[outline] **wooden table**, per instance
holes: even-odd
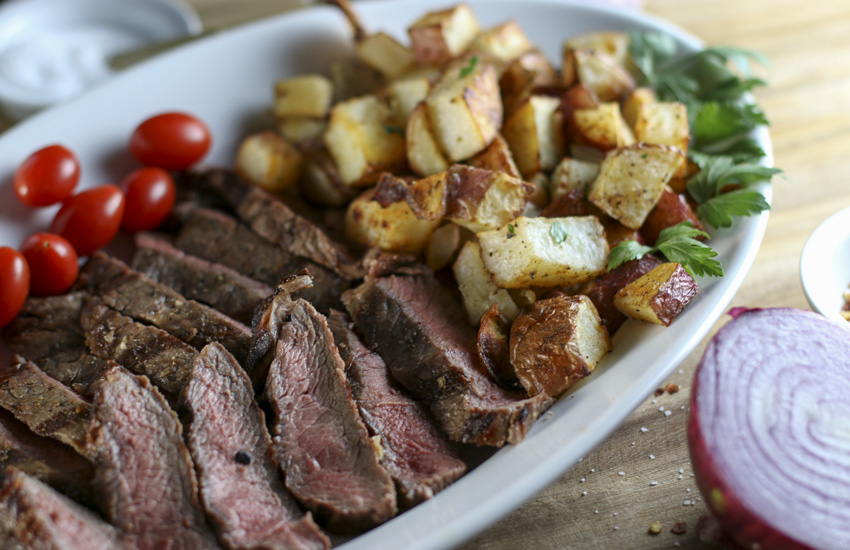
[[[732,306],[787,306],[807,308],[798,275],[799,257],[806,238],[823,219],[850,204],[847,157],[850,146],[850,2],[823,0],[802,4],[796,0],[716,0],[710,3],[693,0],[647,0],[646,10],[670,20],[712,44],[725,44],[757,50],[771,58],[770,87],[756,94],[771,121],[776,164],[787,172],[788,180],[775,179],[773,209],[762,247]],[[669,379],[683,388],[677,393],[648,398],[607,441],[549,488],[462,547],[466,550],[592,548],[670,548],[678,543],[681,548],[707,548],[694,533],[698,518],[707,512],[691,475],[686,438],[687,406],[692,375],[706,342],[702,343]],[[208,29],[225,27],[282,11],[298,3],[294,0],[191,0]],[[670,534],[671,525],[682,520],[689,526],[686,535]],[[663,533],[652,537],[646,530],[654,520],[664,525]],[[661,406],[674,412],[668,417],[658,410]]]

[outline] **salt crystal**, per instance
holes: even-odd
[[[694,473],[690,473],[690,477],[694,477]]]
[[[681,475],[677,476],[678,481],[679,480],[681,480],[684,478],[682,477],[684,476]]]
[[[641,427],[640,430],[643,433],[645,433],[649,430],[645,427]]]
[[[619,471],[618,474],[620,476],[624,476],[625,474],[625,472],[621,471]]]
[[[619,530],[619,527],[615,525],[613,529],[615,530]]]
[[[650,486],[657,486],[658,484],[658,482],[656,481],[651,481],[650,484]]]
[[[691,501],[689,500],[685,500],[683,504],[685,506],[689,506],[691,505]]]
[[[681,369],[679,369],[678,372],[679,374],[683,374],[683,370]]]
[[[674,541],[673,546],[676,547],[680,547],[681,545],[682,544],[678,541]]]
[[[691,489],[690,488],[686,488],[686,492],[689,493],[691,492]]]
[[[598,508],[597,510],[594,510],[594,514],[598,514],[599,512]]]
[[[679,469],[678,471],[681,475],[682,473],[683,475],[684,471],[683,469]]]
[[[655,455],[651,454],[650,453],[649,457],[652,461],[653,460],[655,459]]]
[[[631,442],[631,446],[635,446],[635,442]]]
[[[685,410],[685,406],[684,405],[680,407],[680,410]]]
[[[586,496],[587,495],[587,491],[585,490],[586,491],[582,491],[582,496]]]
[[[657,402],[658,401],[654,399],[650,402],[653,404],[656,404]]]
[[[589,471],[592,473],[596,472],[595,471],[595,469],[593,468]]]
[[[614,511],[613,516],[617,517],[615,516],[618,516],[618,514],[619,513],[615,512]]]
[[[672,414],[672,410],[667,410],[663,412],[665,413],[663,414],[666,416],[664,417],[669,416]]]
[[[582,483],[586,482],[585,481],[585,478],[581,478],[580,481]]]

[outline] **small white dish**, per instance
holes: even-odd
[[[21,119],[49,106],[72,98],[112,76],[108,61],[113,55],[201,33],[201,21],[191,7],[179,0],[13,0],[0,7],[0,104],[10,117]]]
[[[801,254],[800,275],[804,292],[811,307],[826,317],[847,323],[841,315],[841,310],[844,303],[843,293],[850,288],[850,206],[834,214],[818,226],[807,241]]]

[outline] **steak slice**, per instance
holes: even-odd
[[[400,506],[411,507],[431,497],[465,473],[466,465],[460,458],[457,448],[442,435],[424,405],[416,401],[403,391],[391,377],[382,358],[364,346],[357,335],[350,328],[346,316],[335,310],[327,319],[345,366],[345,372],[362,419],[372,435],[380,438],[383,455],[381,462],[395,482]]]
[[[276,286],[283,274],[294,273],[307,268],[314,279],[314,287],[304,290],[301,297],[310,302],[320,311],[326,312],[335,307],[341,307],[340,296],[349,285],[347,281],[331,271],[309,260],[292,255],[287,249],[266,240],[235,219],[221,212],[200,207],[195,207],[183,212],[183,222],[174,245],[186,253],[209,261],[218,262],[246,276],[272,287]]]
[[[30,297],[14,321],[6,327],[4,334],[6,341],[14,352],[36,363],[45,373],[86,397],[91,397],[91,385],[111,366],[110,362],[92,355],[87,351],[85,335],[79,323],[84,292],[74,292],[65,295],[46,297]]]
[[[379,463],[378,450],[360,419],[344,374],[344,365],[335,346],[325,318],[303,299],[291,300],[291,294],[311,284],[309,273],[303,272],[282,281],[257,323],[255,331],[267,334],[275,352],[266,383],[266,393],[275,411],[273,450],[285,474],[286,486],[301,503],[327,523],[329,529],[338,532],[355,532],[370,528],[391,518],[395,514],[396,496],[392,480]]]
[[[467,323],[463,312],[448,292],[431,275],[425,276],[391,276],[384,278],[368,277],[362,285],[343,294],[343,300],[365,342],[383,358],[395,379],[417,398],[429,403],[432,412],[449,438],[455,441],[480,445],[500,446],[521,441],[536,418],[551,404],[552,400],[543,396],[529,398],[526,394],[502,389],[480,371],[476,362],[476,333]]]
[[[199,350],[211,342],[220,342],[241,362],[246,359],[250,346],[251,334],[249,328],[214,309],[184,297],[167,286],[155,282],[130,268],[124,263],[101,252],[95,252],[81,271],[77,285],[97,296],[109,307],[138,321],[155,326],[169,333]]]
[[[111,368],[95,387],[93,419],[89,433],[88,445],[96,467],[94,487],[112,524],[117,527],[128,546],[142,550],[156,550],[164,548],[187,549],[213,549],[219,547],[206,523],[198,498],[196,481],[191,459],[182,438],[182,428],[162,396],[145,377],[137,377],[120,368]]]
[[[39,435],[53,438],[70,446],[82,454],[85,450],[87,428],[92,407],[78,394],[46,374],[33,363],[16,355],[9,364],[0,371],[0,407],[8,411],[17,419]]]
[[[85,505],[93,504],[90,484],[93,476],[93,465],[69,447],[54,440],[36,435],[5,410],[0,410],[0,464],[15,467],[21,471],[44,482],[78,502]]]
[[[198,352],[192,347],[161,329],[136,322],[130,318],[106,306],[99,298],[86,297],[81,312],[80,322],[86,334],[87,345],[93,354],[105,359],[112,359],[134,373],[145,375],[170,398],[176,398],[187,382],[191,372],[192,364]]]
[[[42,550],[112,550],[126,548],[119,539],[116,530],[89,510],[67,498],[36,479],[11,466],[6,469],[0,493],[0,523],[3,528],[3,548],[22,548]]]
[[[186,439],[198,473],[201,500],[209,518],[215,523],[221,543],[231,549],[316,549],[329,548],[330,543],[315,524],[309,513],[305,516],[284,486],[279,470],[272,457],[270,436],[265,425],[264,415],[256,403],[251,382],[230,354],[221,345],[213,343],[204,348],[194,363],[190,379],[181,397],[182,408],[189,416]]]
[[[249,278],[226,266],[186,254],[173,246],[167,237],[146,233],[138,233],[135,237],[136,250],[132,267],[153,280],[170,287],[190,299],[204,303],[249,326],[253,317],[254,309],[268,296],[272,294],[273,288]]]
[[[286,204],[263,189],[244,180],[231,170],[217,168],[189,173],[187,178],[190,185],[200,189],[214,193],[224,198],[232,207],[240,219],[259,235],[272,243],[283,247],[293,255],[308,259],[348,279],[349,267],[354,264],[345,247],[331,239],[320,227],[297,213]]]

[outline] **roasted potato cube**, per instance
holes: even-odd
[[[386,83],[386,79],[380,72],[358,59],[342,60],[332,62],[329,67],[330,77],[333,87],[334,102],[340,102],[365,95],[377,93]]]
[[[627,71],[610,57],[603,53],[594,50],[582,49],[574,49],[565,51],[562,77],[565,85],[571,85],[576,81],[582,84],[595,93],[600,100],[604,102],[614,101],[632,91],[635,87],[635,81]]]
[[[628,318],[614,305],[614,295],[627,285],[644,275],[663,262],[653,255],[645,255],[638,260],[631,260],[596,278],[581,289],[580,293],[588,296],[596,308],[606,328],[612,337]]]
[[[555,116],[560,106],[560,100],[552,97],[533,95],[515,109],[505,122],[503,134],[509,145],[521,174],[527,178],[538,172],[550,170],[554,168],[563,155],[563,146],[561,128]]]
[[[364,63],[377,70],[389,78],[394,78],[410,69],[414,64],[414,58],[410,49],[401,44],[397,40],[382,32],[364,37],[356,42],[356,53]]]
[[[477,346],[478,357],[481,365],[492,380],[502,387],[509,390],[522,388],[510,361],[510,354],[509,339],[510,331],[507,319],[499,313],[498,304],[495,304],[483,315],[478,333]]]
[[[519,179],[521,175],[514,161],[512,153],[505,139],[498,134],[491,144],[484,150],[468,160],[468,164],[475,167],[493,171],[498,171],[502,172]]]
[[[679,263],[665,263],[656,267],[646,274],[621,289],[614,297],[614,306],[629,317],[668,327],[699,291],[698,283]]]
[[[274,111],[276,117],[297,117],[320,118],[326,117],[329,111],[333,97],[333,87],[331,81],[324,76],[312,74],[299,76],[279,81],[275,86],[275,100]]]
[[[405,198],[415,215],[421,219],[440,220],[446,216],[446,202],[447,188],[449,181],[447,172],[441,172],[412,182],[406,187]]]
[[[474,232],[496,229],[521,214],[525,208],[533,189],[529,184],[500,172],[495,172],[456,164],[448,172],[445,203],[445,216],[453,222]]]
[[[558,396],[578,381],[590,374],[599,362],[611,348],[610,338],[592,302],[585,296],[560,296],[536,302],[515,319],[510,334],[510,358],[517,377],[530,396],[541,394],[553,397]]]
[[[287,140],[292,143],[300,143],[318,138],[323,135],[327,127],[327,121],[324,119],[305,117],[282,117],[277,119],[277,128],[281,135]]]
[[[597,109],[578,109],[572,112],[571,129],[573,136],[583,143],[605,151],[620,147],[626,147],[635,143],[634,135],[621,115],[618,103],[601,103]]]
[[[502,95],[505,113],[511,113],[515,105],[519,103],[537,88],[553,86],[559,84],[560,80],[555,70],[545,55],[535,49],[519,56],[508,64],[501,76],[499,83]]]
[[[420,103],[413,111],[408,119],[405,136],[406,142],[406,153],[408,162],[413,172],[419,175],[426,176],[445,171],[451,165],[443,154],[433,134],[425,103]]]
[[[449,66],[442,77],[434,87],[426,100],[428,116],[434,136],[442,151],[450,161],[457,162],[468,158],[483,150],[496,136],[501,128],[502,120],[502,104],[495,70],[492,65],[475,62],[471,59],[460,59]]]
[[[471,324],[478,325],[482,315],[490,309],[494,304],[498,304],[500,313],[509,319],[514,319],[519,313],[519,309],[513,301],[506,289],[497,287],[493,282],[489,273],[482,262],[481,249],[478,243],[474,241],[468,241],[461,250],[453,266],[453,271]]]
[[[597,31],[576,36],[568,40],[564,46],[564,51],[574,50],[578,49],[583,50],[588,50],[601,53],[609,57],[613,61],[621,66],[625,66],[628,60],[629,55],[628,51],[630,40],[628,33],[624,32],[608,31]]]
[[[617,221],[606,216],[602,222],[606,232],[606,239],[609,243],[609,247],[612,248],[624,241],[632,240],[642,244],[646,242],[639,231],[625,226]]]
[[[401,200],[383,205],[373,198],[380,189],[381,183],[377,186],[366,191],[349,204],[346,216],[346,234],[356,242],[368,246],[373,246],[389,252],[419,254],[428,243],[432,234],[440,224],[440,220],[422,220],[415,216],[406,201]]]
[[[381,172],[399,169],[406,164],[405,137],[387,124],[390,112],[388,107],[375,96],[367,95],[336,104],[332,110],[327,130],[324,136],[324,142],[335,162],[342,180],[347,184],[355,186],[367,185],[375,181]]]
[[[544,208],[550,201],[549,193],[550,181],[544,172],[539,172],[528,179],[528,183],[534,188],[529,200],[529,205],[532,205],[540,209]]]
[[[273,132],[264,132],[246,137],[239,148],[236,156],[235,167],[236,172],[244,178],[269,191],[275,192],[294,187],[300,175],[303,162],[303,155],[296,148],[279,135]]]
[[[576,190],[581,190],[582,196],[586,195],[588,189],[598,175],[599,171],[599,165],[594,163],[579,160],[567,157],[562,160],[555,169],[552,175],[550,187],[551,200],[555,201],[561,196]]]
[[[427,96],[431,87],[430,81],[427,77],[421,76],[419,77],[405,78],[392,82],[384,89],[383,93],[387,98],[390,109],[392,114],[391,119],[392,124],[401,128],[405,128],[413,111]]]
[[[503,61],[510,61],[535,48],[516,21],[511,20],[483,31],[475,38],[469,47],[470,52],[483,53]]]
[[[595,216],[557,218],[519,218],[499,229],[480,233],[478,236],[482,251],[482,259],[497,286],[507,288],[568,286],[589,280],[605,271],[609,249],[602,226]]]
[[[702,230],[703,226],[691,208],[685,196],[676,193],[666,186],[661,197],[656,205],[647,217],[639,232],[647,242],[652,244],[656,242],[661,231],[685,221],[690,221],[695,228]]]
[[[690,137],[687,109],[684,104],[676,102],[653,102],[641,104],[634,127],[634,133],[636,140],[641,142],[665,145],[676,147],[686,154]]]
[[[432,235],[425,253],[426,263],[432,270],[436,272],[447,266],[452,260],[459,249],[461,244],[461,227],[453,223],[447,223],[435,231]]]
[[[638,116],[638,114],[642,106],[649,103],[653,103],[658,101],[656,93],[653,89],[645,87],[638,87],[630,93],[623,102],[621,110],[624,118],[630,127],[634,129]]]
[[[640,228],[649,213],[655,206],[663,193],[665,186],[673,175],[677,172],[685,158],[679,150],[667,146],[650,144],[640,144],[611,151],[602,162],[599,175],[589,190],[588,199],[603,211],[629,228],[636,229]]]
[[[322,149],[307,155],[302,177],[299,184],[299,188],[304,198],[313,203],[325,206],[338,207],[347,205],[357,194],[356,190],[343,182],[338,173],[335,165],[327,150]]]
[[[413,56],[419,64],[434,66],[440,65],[450,60],[464,51],[480,32],[480,26],[472,10],[464,3],[449,9],[428,13],[414,23],[408,30],[411,39]]]

